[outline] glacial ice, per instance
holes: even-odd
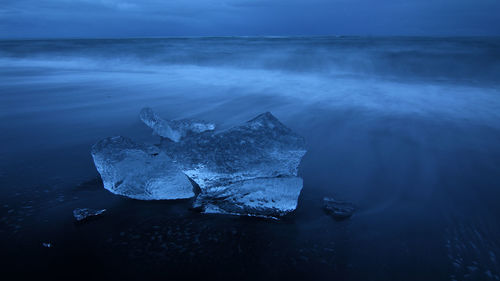
[[[92,148],[91,153],[96,167],[101,176],[105,188],[113,193],[136,199],[147,200],[174,199],[179,199],[190,198],[194,196],[193,187],[186,175],[179,169],[165,153],[161,151],[155,146],[151,146],[135,143],[131,140],[124,137],[118,136],[104,139],[96,143]]]
[[[188,177],[200,188],[200,193],[193,203],[193,207],[205,213],[219,213],[271,217],[279,217],[295,210],[303,184],[301,178],[297,177],[298,167],[302,158],[306,152],[304,139],[294,133],[271,114],[267,112],[239,126],[220,132],[213,132],[215,126],[207,127],[195,125],[186,120],[173,127],[171,121],[164,121],[149,108],[141,110],[141,119],[163,138],[158,146],[139,145],[124,137],[117,137],[105,139],[94,145],[92,152],[96,166],[103,179],[105,188],[114,193],[138,199],[165,199],[188,198],[194,196]],[[196,123],[208,126],[209,123]]]
[[[200,133],[206,131],[211,131],[215,129],[215,125],[204,121],[191,119],[171,120],[164,120],[151,109],[152,108],[147,107],[142,109],[139,115],[141,120],[149,127],[153,129],[156,134],[162,137],[167,138],[175,142],[179,141],[186,136],[192,134]]]
[[[301,177],[290,177],[258,178],[236,182],[219,188],[212,188],[206,192],[202,192],[195,200],[193,207],[199,209],[205,213],[216,213],[242,215],[249,215],[267,217],[280,217],[296,209],[298,200],[303,184]]]
[[[195,201],[194,206],[206,213],[220,213],[241,214],[276,217],[281,216],[295,209],[302,186],[302,179],[296,177],[298,168],[302,157],[306,154],[304,139],[294,133],[268,112],[258,116],[242,125],[218,133],[202,134],[187,138],[180,142],[162,141],[160,149],[173,159],[190,178],[200,186],[201,193]]]
[[[91,218],[100,216],[106,212],[106,209],[97,210],[93,209],[85,208],[78,208],[74,210],[73,211],[73,215],[76,220],[76,221],[81,222],[87,220]]]
[[[239,181],[258,178],[268,178],[282,176],[296,176],[301,159],[306,152],[303,138],[294,133],[268,112],[258,116],[242,125],[222,132],[210,134],[201,134],[176,143],[167,140],[163,140],[159,148],[175,161],[188,176],[198,184],[203,192]]]

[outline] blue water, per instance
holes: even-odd
[[[313,37],[238,38],[190,38],[0,41],[0,245],[4,250],[0,256],[10,274],[29,274],[23,269],[30,268],[34,275],[66,277],[82,268],[93,269],[82,275],[70,275],[76,279],[119,275],[125,278],[145,274],[156,277],[241,279],[274,278],[345,280],[500,280],[500,222],[500,38],[405,38]],[[216,122],[219,128],[231,127],[269,110],[289,127],[307,139],[308,152],[299,169],[305,183],[297,211],[283,222],[220,216],[203,216],[188,210],[189,202],[142,202],[111,195],[102,188],[89,153],[91,145],[104,136],[121,135],[149,143],[159,142],[138,119],[138,111],[145,106],[152,107],[165,118],[198,118]],[[359,209],[350,220],[337,222],[323,212],[321,206],[323,196],[335,196],[355,203]],[[86,225],[74,225],[71,211],[79,207],[108,208],[108,215]],[[42,248],[42,242],[53,242],[54,248]]]

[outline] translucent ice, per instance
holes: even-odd
[[[92,152],[95,164],[103,180],[105,188],[114,193],[138,199],[171,199],[194,197],[193,189],[188,177],[200,187],[200,193],[194,203],[194,207],[206,213],[219,213],[271,217],[279,217],[295,210],[302,187],[302,179],[297,176],[298,167],[302,158],[306,152],[303,138],[294,133],[280,122],[270,113],[264,113],[240,126],[219,132],[213,132],[214,126],[207,123],[196,123],[185,121],[166,121],[157,116],[151,109],[146,108],[141,111],[141,119],[163,137],[159,146],[150,146],[138,144],[124,137],[107,138],[94,145]]]
[[[195,202],[195,206],[208,213],[221,213],[242,214],[264,216],[280,216],[292,211],[296,208],[298,197],[302,188],[302,179],[296,177],[301,159],[306,152],[303,138],[294,133],[280,122],[270,113],[264,113],[240,126],[222,132],[202,134],[186,138],[179,142],[165,140],[160,144],[160,149],[168,154],[194,182],[200,186],[201,193]]]
[[[139,116],[141,120],[148,126],[153,129],[155,133],[162,137],[167,138],[175,142],[177,142],[187,135],[199,133],[206,131],[210,131],[215,129],[215,125],[211,123],[206,122],[199,120],[181,119],[183,120],[164,120],[158,115],[150,108],[147,107],[142,109]]]
[[[279,217],[288,213],[296,209],[298,200],[303,184],[302,179],[298,177],[277,177],[273,178],[259,178],[236,182],[219,188],[213,188],[199,195],[194,202],[194,207],[206,213],[220,213],[242,215],[248,215],[268,217]]]
[[[193,187],[189,180],[164,152],[159,151],[158,147],[134,143],[131,139],[119,136],[104,139],[98,142],[93,146],[91,151],[95,165],[103,181],[104,187],[113,193],[136,199],[148,200],[167,199],[176,199],[189,198],[194,196]]]
[[[264,113],[240,126],[219,133],[201,134],[187,138],[177,143],[165,140],[160,144],[160,149],[168,154],[178,164],[184,172],[200,186],[202,192],[238,181],[257,178],[268,178],[282,176],[296,176],[301,159],[306,152],[303,138],[294,133],[280,122],[270,113]]]

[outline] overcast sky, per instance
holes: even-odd
[[[58,37],[138,37],[161,36],[202,36],[257,35],[420,35],[443,36],[470,35],[500,35],[500,0],[0,0],[0,38]]]

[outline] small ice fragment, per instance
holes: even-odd
[[[184,119],[180,120],[164,120],[151,109],[152,108],[147,107],[142,109],[139,116],[142,121],[148,126],[153,129],[156,134],[162,137],[167,138],[175,142],[178,142],[184,137],[191,134],[197,134],[201,133],[205,131],[211,131],[215,129],[215,124],[199,120]]]
[[[118,136],[104,139],[96,143],[92,148],[92,154],[96,168],[100,174],[103,181],[104,187],[113,193],[136,199],[146,200],[179,199],[190,198],[194,196],[193,187],[186,175],[180,170],[164,152],[159,151],[157,147],[142,144],[138,144],[125,137]]]
[[[93,209],[83,208],[80,208],[73,210],[73,215],[75,219],[79,222],[86,220],[90,218],[100,216],[107,211],[106,210],[106,209],[97,210]]]
[[[476,266],[467,266],[467,269],[471,272],[473,272],[477,270],[479,268]]]
[[[50,248],[54,245],[53,244],[49,242],[45,243],[47,242],[43,242],[42,245],[43,247]]]
[[[324,208],[327,213],[333,217],[338,220],[342,220],[351,217],[355,210],[355,208],[353,204],[348,202],[340,201],[338,201],[332,198],[325,197],[323,200],[324,204]]]

